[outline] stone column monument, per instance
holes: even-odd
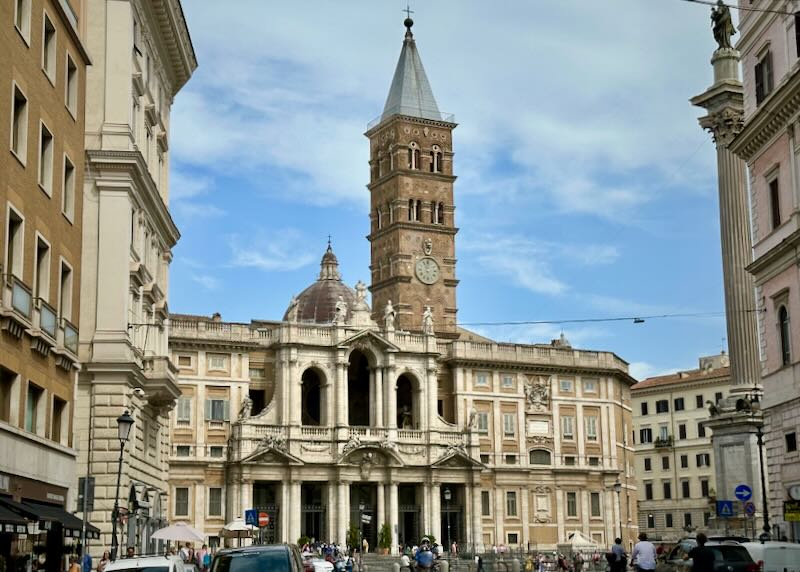
[[[725,303],[732,387],[729,396],[717,403],[709,403],[710,418],[704,425],[711,430],[716,478],[716,500],[734,500],[735,518],[714,521],[718,529],[743,530],[742,505],[733,494],[736,486],[743,483],[752,487],[754,501],[760,512],[761,477],[755,428],[763,423],[761,413],[752,401],[760,395],[755,294],[752,276],[744,269],[752,260],[751,230],[747,195],[745,163],[729,150],[729,145],[744,126],[743,89],[739,74],[739,52],[732,47],[730,39],[735,32],[728,9],[720,2],[712,11],[712,26],[718,46],[711,59],[714,72],[714,84],[704,92],[691,100],[692,104],[706,109],[709,114],[699,119],[700,126],[711,132],[716,145],[717,155],[721,242]]]

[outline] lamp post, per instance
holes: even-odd
[[[112,541],[111,560],[115,561],[117,557],[119,542],[117,536],[117,526],[119,514],[119,493],[121,477],[122,465],[125,443],[127,442],[134,420],[126,409],[123,414],[117,419],[118,431],[118,437],[120,444],[120,450],[118,464],[118,469],[114,502],[114,507],[112,513]]]
[[[363,531],[363,514],[365,509],[365,505],[363,501],[361,501],[358,506],[359,510],[359,543],[358,552],[362,554],[363,548],[363,540],[364,536]]]
[[[757,425],[757,443],[759,451],[759,461],[762,502],[763,519],[764,521],[762,534],[759,535],[759,540],[763,543],[771,538],[771,529],[769,521],[769,513],[767,496],[763,449],[764,449],[762,425]]]
[[[622,485],[618,478],[614,484],[613,483],[613,488],[616,493],[617,497],[617,506],[619,521],[619,531],[618,538],[622,538],[623,531],[623,527],[621,509],[621,495]]]
[[[452,493],[448,486],[443,490],[443,495],[445,502],[446,523],[447,529],[447,543],[448,551],[451,544],[452,544],[450,524],[450,517],[449,504],[452,497]]]

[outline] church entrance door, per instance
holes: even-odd
[[[281,508],[278,501],[280,488],[280,483],[263,481],[256,481],[253,486],[253,508],[260,512],[266,512],[269,516],[270,520],[268,525],[260,529],[261,540],[265,543],[272,544],[280,542],[280,529]]]
[[[377,549],[377,534],[381,523],[377,523],[377,486],[373,483],[365,483],[363,484],[354,484],[350,486],[350,523],[358,528],[360,532],[360,538],[365,538],[369,544],[370,550],[373,551]]]
[[[417,500],[417,485],[398,485],[398,499],[399,503],[398,512],[399,519],[398,526],[398,541],[404,545],[411,545],[418,544],[422,534],[420,528],[420,507]]]
[[[453,541],[461,544],[465,541],[464,528],[464,517],[465,495],[464,485],[458,484],[442,484],[440,488],[441,518],[440,522],[442,538],[442,546],[448,551],[450,546]]]
[[[328,542],[333,539],[328,538],[326,528],[326,504],[325,500],[326,494],[323,486],[315,484],[303,484],[301,487],[301,534],[315,540]]]

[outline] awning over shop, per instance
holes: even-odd
[[[63,509],[62,507],[29,501],[19,502],[2,498],[0,502],[0,506],[4,506],[12,511],[29,520],[39,521],[41,529],[49,530],[54,522],[60,522],[65,536],[80,538],[84,522],[79,518]],[[100,529],[86,522],[87,538],[99,538]]]
[[[24,517],[9,509],[2,505],[0,505],[0,533],[6,533],[25,534],[27,531],[27,522]]]

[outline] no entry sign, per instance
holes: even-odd
[[[268,513],[264,512],[259,512],[258,517],[258,525],[261,527],[265,527],[269,525],[270,519]]]

